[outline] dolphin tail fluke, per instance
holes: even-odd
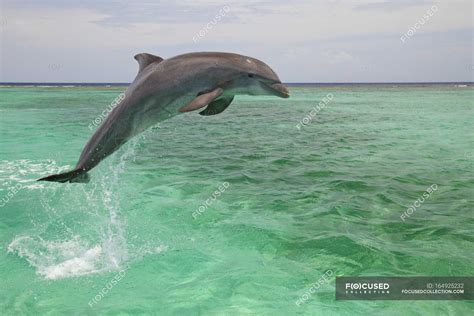
[[[43,181],[58,182],[63,183],[67,182],[74,183],[88,183],[90,180],[89,176],[86,171],[85,171],[81,169],[77,169],[68,172],[52,175],[38,179],[37,181]]]

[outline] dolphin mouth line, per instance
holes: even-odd
[[[281,82],[277,82],[277,83],[270,84],[269,87],[274,91],[275,91],[277,96],[284,98],[289,98],[290,96],[288,88],[284,86]]]

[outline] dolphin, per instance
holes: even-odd
[[[288,89],[284,86],[277,75],[270,67],[260,60],[250,57],[232,53],[210,52],[196,52],[181,55],[166,59],[147,53],[138,54],[134,56],[139,65],[139,71],[134,80],[126,90],[120,103],[116,105],[86,144],[74,169],[68,172],[52,175],[37,180],[39,181],[68,182],[77,182],[84,183],[89,182],[88,172],[108,156],[113,153],[131,138],[156,124],[179,114],[202,109],[199,114],[204,116],[215,115],[224,111],[231,103],[236,95],[272,95],[284,98],[289,98]]]

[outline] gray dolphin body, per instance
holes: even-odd
[[[197,110],[208,106],[198,114],[205,115],[214,115],[222,112],[229,106],[235,95],[273,95],[285,98],[289,97],[288,91],[276,74],[269,66],[257,59],[232,53],[201,52],[181,55],[165,60],[157,56],[144,53],[134,56],[139,64],[139,71],[135,79],[125,92],[125,97],[110,113],[85,146],[74,170],[42,178],[37,181],[72,182],[89,182],[89,177],[87,172],[93,168],[102,160],[110,155],[131,138],[159,122],[170,118],[181,113]]]

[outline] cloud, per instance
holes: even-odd
[[[297,81],[358,81],[373,80],[377,75],[381,82],[392,78],[438,78],[444,71],[447,78],[456,78],[453,69],[459,68],[459,63],[472,64],[472,2],[455,0],[449,3],[439,3],[436,15],[427,22],[407,44],[402,45],[399,38],[431,7],[431,1],[388,1],[376,0],[344,1],[292,1],[246,0],[225,2],[209,0],[185,0],[180,2],[141,0],[136,1],[114,0],[108,1],[2,0],[3,26],[0,30],[2,47],[0,81],[95,81],[124,82],[131,81],[136,72],[136,65],[132,56],[139,52],[148,52],[167,57],[190,51],[232,51],[254,56],[267,62],[281,72],[282,80]],[[226,3],[231,11],[223,18],[196,44],[192,37],[209,22]],[[466,66],[457,72],[457,80],[470,77]],[[441,69],[429,68],[432,62],[446,64]],[[50,64],[63,65],[58,71],[47,70]],[[360,69],[373,69],[370,73]]]
[[[375,1],[356,5],[354,8],[357,10],[369,10],[378,11],[376,10],[384,11],[407,10],[413,7],[421,7],[419,6],[428,7],[434,5],[436,1],[430,0],[386,0],[384,1]]]
[[[350,63],[355,61],[356,59],[350,54],[344,51],[340,50],[327,50],[323,52],[324,57],[325,56],[327,61],[332,64],[337,64]]]

